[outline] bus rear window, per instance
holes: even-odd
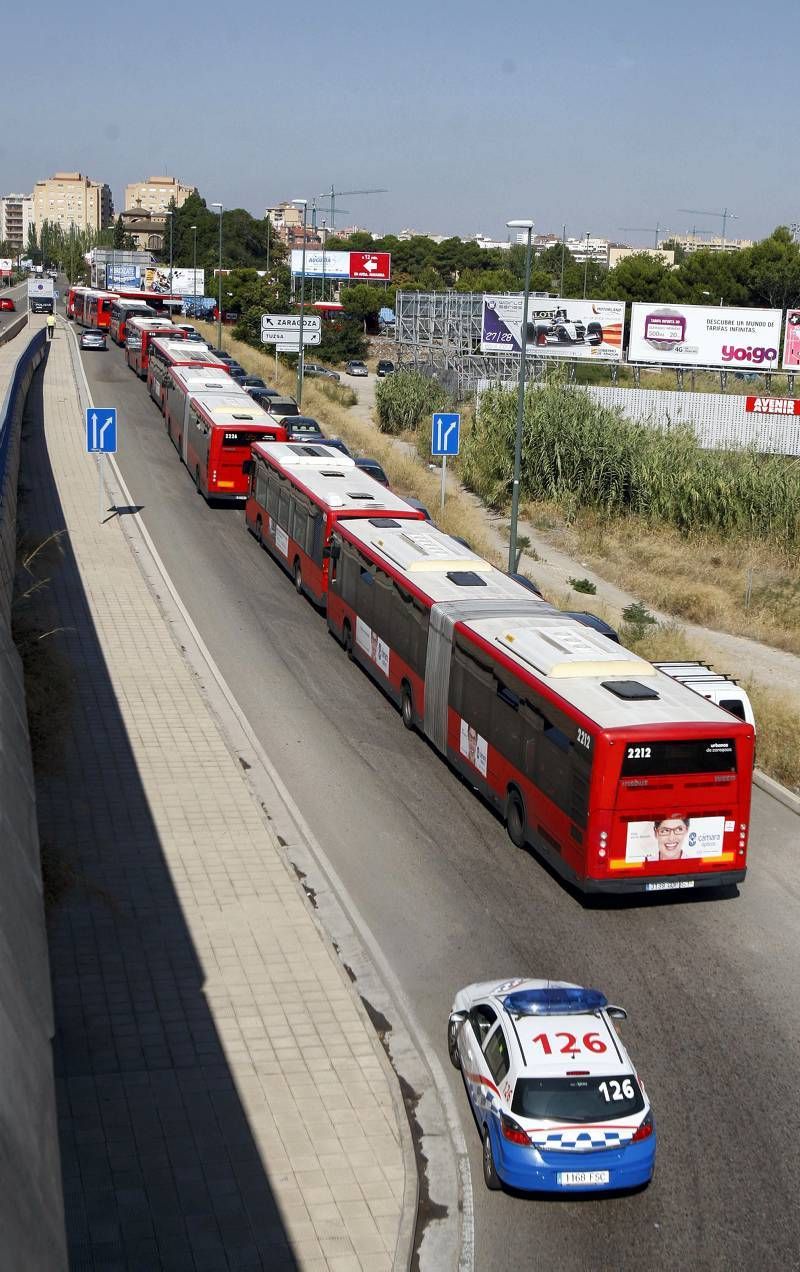
[[[735,739],[730,738],[639,742],[626,744],[622,767],[622,776],[659,775],[674,775],[694,773],[723,773],[736,771]]]

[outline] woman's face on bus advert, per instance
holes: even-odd
[[[654,822],[654,829],[658,847],[658,860],[676,860],[682,856],[688,833],[688,818],[681,816],[673,816]]]

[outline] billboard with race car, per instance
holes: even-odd
[[[628,361],[704,367],[774,371],[778,369],[782,316],[781,310],[697,305],[632,303]]]
[[[528,356],[615,362],[621,361],[625,310],[625,302],[529,297],[526,341]],[[483,295],[480,349],[482,353],[503,352],[519,352],[521,345],[521,332],[523,309],[523,294]]]

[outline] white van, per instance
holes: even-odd
[[[653,664],[657,669],[679,681],[738,718],[756,727],[754,715],[748,694],[733,678],[716,672],[711,666],[705,663],[682,661],[657,662]]]

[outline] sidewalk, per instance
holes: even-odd
[[[55,1056],[67,1227],[72,1268],[202,1270],[250,1268],[380,1272],[403,1264],[408,1251],[397,1249],[407,1180],[390,1075],[376,1036],[268,827],[239,763],[229,750],[128,545],[118,516],[97,524],[97,466],[84,452],[83,427],[63,322],[52,345],[43,383],[44,429],[30,424],[24,457],[27,520],[38,537],[67,525],[66,553],[48,588],[76,684],[64,773],[38,780],[40,839],[68,860],[73,881],[51,920],[50,949],[57,1028]]]

